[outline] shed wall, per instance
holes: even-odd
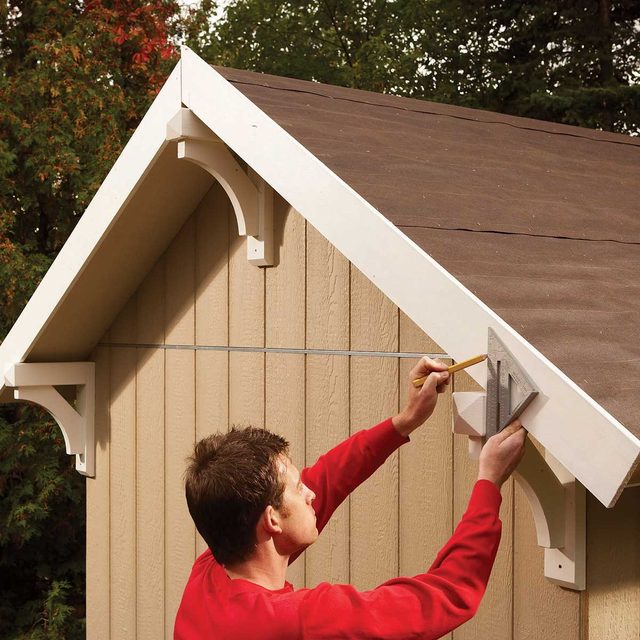
[[[313,463],[320,454],[360,428],[370,426],[396,412],[405,399],[408,373],[416,359],[386,354],[427,353],[448,356],[284,201],[276,199],[277,267],[261,269],[249,264],[229,201],[217,185],[210,190],[97,347],[97,444],[96,478],[87,480],[87,636],[97,640],[171,638],[175,613],[193,561],[205,548],[189,517],[183,495],[182,473],[195,440],[233,424],[263,425],[290,440],[293,462],[300,467]],[[338,510],[316,544],[291,566],[288,579],[297,587],[325,581],[350,582],[363,590],[392,577],[424,572],[461,517],[475,479],[476,463],[468,459],[466,439],[451,435],[451,403],[449,394],[440,401],[435,416]],[[631,490],[614,512],[600,509],[595,501],[589,502],[589,592],[582,595],[556,587],[542,577],[542,550],[536,546],[533,522],[524,495],[511,481],[503,488],[503,541],[485,599],[476,618],[446,637],[453,639],[637,640],[640,636],[640,531],[638,490]],[[458,373],[455,382],[459,389],[469,388],[469,379]]]

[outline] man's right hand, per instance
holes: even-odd
[[[485,479],[493,482],[500,488],[515,469],[524,455],[524,449],[527,433],[518,419],[504,429],[487,440],[480,454],[478,480]]]

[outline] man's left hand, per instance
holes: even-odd
[[[438,394],[443,393],[449,383],[450,377],[445,363],[423,356],[416,366],[412,369],[409,375],[409,391],[407,403],[403,411],[392,419],[394,427],[402,436],[407,436],[426,421],[430,417],[434,410],[437,402]],[[422,387],[416,388],[413,384],[413,380],[424,376],[428,376]]]

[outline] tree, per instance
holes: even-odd
[[[156,0],[148,4],[131,0],[79,2],[44,0],[33,2],[9,2],[0,8],[0,280],[0,338],[4,337],[82,214],[109,169],[178,57],[170,41],[181,10],[175,0]],[[73,467],[74,459],[65,454],[60,428],[29,406],[1,406],[0,412],[0,638],[64,638],[81,637],[84,602],[84,483]]]
[[[187,21],[186,43],[208,60],[223,65],[339,85],[385,92],[395,90],[417,74],[417,58],[399,21],[403,3],[384,0],[312,0],[305,2],[298,0],[253,0],[232,2],[219,22],[212,26],[207,19],[217,6],[204,0]],[[195,25],[210,25],[199,31]]]
[[[513,0],[232,0],[219,22],[210,20],[219,8],[215,0],[203,0],[183,17],[177,0],[35,0],[11,0],[0,5],[0,331],[2,340],[60,249],[177,58],[172,41],[179,36],[211,62],[270,73],[636,134],[640,131],[640,4],[635,0]],[[82,633],[83,580],[83,482],[64,452],[59,428],[29,407],[0,407],[0,637],[41,638],[75,637]]]
[[[310,0],[236,0],[229,4],[222,20],[198,33],[196,29],[187,30],[187,43],[212,62],[247,69],[377,91],[622,132],[640,133],[640,5],[633,0],[571,0],[561,3],[550,0],[502,2],[495,0]],[[192,16],[192,24],[206,24],[212,8],[204,2]]]

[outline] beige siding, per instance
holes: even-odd
[[[136,369],[137,351],[131,347],[111,351],[110,366],[110,569],[111,594],[110,603],[112,637],[135,637],[137,609],[136,604],[136,588],[137,584],[136,569],[136,521]],[[127,304],[111,329],[111,340],[129,343],[134,342],[136,334],[136,311],[135,297]]]
[[[349,291],[350,273],[349,262],[308,223],[306,229],[306,346],[311,349],[326,348],[345,351],[349,349]],[[306,360],[306,464],[311,465],[326,451],[349,436],[349,357],[339,355],[307,355]],[[324,581],[347,583],[350,579],[349,530],[350,524],[350,499],[348,498],[336,511],[320,537],[306,553],[306,582],[309,587]]]
[[[614,510],[607,510],[590,495],[587,507],[588,516],[587,541],[587,578],[588,626],[584,637],[590,640],[605,640],[609,639],[636,640],[640,637],[640,487],[625,490]]]
[[[295,211],[279,198],[275,208],[277,267],[260,269],[247,262],[245,240],[238,237],[235,216],[221,188],[213,187],[120,314],[94,355],[97,366],[97,477],[87,482],[87,618],[90,638],[110,640],[171,638],[175,613],[194,558],[206,548],[189,518],[182,485],[185,462],[196,440],[234,424],[264,425],[290,440],[294,464],[307,466],[350,434],[394,414],[406,402],[408,373],[417,360],[382,353],[445,353]],[[451,435],[451,388],[442,396],[433,418],[362,487],[339,508],[316,544],[290,567],[288,578],[296,586],[313,586],[322,581],[349,582],[367,589],[397,575],[415,575],[428,567],[464,512],[478,466],[468,456],[466,438]],[[588,593],[581,595],[555,586],[542,577],[542,550],[536,546],[532,518],[523,493],[511,482],[503,488],[503,540],[487,593],[476,618],[446,636],[450,640],[610,640],[637,640],[640,635],[640,526],[639,489],[628,491],[617,508],[609,512],[590,499],[588,509]],[[457,374],[454,387],[459,390],[471,389],[469,376]],[[335,353],[283,353],[278,350],[328,350]],[[375,355],[347,355],[348,350],[371,352]]]
[[[156,614],[164,609],[165,595],[165,568],[164,555],[156,551],[165,547],[165,501],[164,497],[165,467],[165,404],[157,399],[163,397],[165,385],[165,354],[159,349],[138,349],[137,354],[136,414],[136,437],[138,444],[136,451],[137,487],[137,578],[136,597],[138,638],[162,638],[165,634],[165,617]],[[164,261],[159,261],[138,291],[137,300],[137,341],[144,344],[164,343]],[[158,309],[158,313],[148,314],[148,308]]]
[[[195,555],[196,545],[195,528],[188,513],[184,498],[183,479],[185,460],[192,452],[195,436],[195,351],[187,349],[170,349],[165,351],[165,576],[165,638],[172,637],[173,623],[182,594],[182,586],[188,577]],[[165,335],[167,344],[182,345],[193,345],[195,340],[195,217],[191,217],[176,237],[166,254],[165,281]]]
[[[453,436],[451,429],[450,387],[441,398],[429,423],[411,435],[411,445],[400,448],[399,455],[400,466],[399,501],[399,575],[415,575],[426,571],[440,549],[451,535],[453,528]],[[405,314],[400,313],[400,350],[408,352],[439,353],[443,351],[415,325]],[[416,361],[412,359],[402,359],[400,363],[400,381],[406,381]],[[408,393],[407,385],[400,384],[400,406],[404,406]]]
[[[96,400],[95,407],[96,473],[94,478],[88,478],[86,485],[87,515],[86,528],[86,628],[91,630],[91,637],[97,640],[109,640],[110,636],[110,461],[111,438],[110,433],[110,365],[109,350],[104,347],[98,347],[92,356],[96,366]]]
[[[195,268],[196,274],[195,297],[195,343],[202,346],[227,346],[229,342],[229,297],[228,293],[229,251],[229,220],[231,213],[230,204],[220,198],[219,190],[213,189],[203,199],[196,211]],[[195,439],[199,440],[213,433],[226,430],[229,420],[228,380],[229,376],[229,354],[225,351],[197,350],[195,354]],[[196,533],[196,556],[206,551],[206,544],[200,535]]]
[[[312,465],[322,454],[349,436],[349,357],[335,355],[308,355],[306,363],[306,423],[309,427],[306,436],[306,450],[307,464]],[[306,551],[306,581],[308,586],[315,586],[321,582],[349,583],[350,577],[349,531],[350,527],[350,497],[337,510],[314,545]]]

